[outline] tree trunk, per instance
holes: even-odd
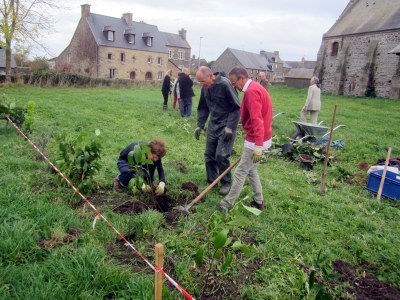
[[[12,53],[11,48],[11,41],[7,40],[6,41],[6,45],[5,50],[6,56],[5,60],[6,58],[6,82],[11,82],[11,57]]]

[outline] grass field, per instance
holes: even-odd
[[[321,269],[331,272],[332,262],[343,261],[357,267],[357,275],[369,273],[395,288],[400,288],[400,266],[399,235],[400,206],[397,202],[385,199],[379,204],[374,195],[365,190],[366,169],[359,169],[362,163],[372,164],[386,156],[387,147],[392,147],[392,157],[400,157],[399,126],[400,102],[391,100],[343,97],[323,95],[320,117],[330,127],[334,105],[338,106],[336,123],[347,126],[335,131],[333,139],[345,141],[345,148],[332,151],[338,159],[328,168],[327,191],[322,197],[318,192],[323,164],[316,164],[311,172],[299,168],[299,163],[272,156],[259,167],[267,209],[259,216],[251,218],[251,226],[231,229],[230,235],[251,245],[253,254],[247,257],[235,251],[233,264],[224,272],[217,272],[214,278],[206,278],[204,269],[195,267],[193,255],[206,240],[209,219],[223,213],[215,212],[215,204],[222,198],[214,191],[210,192],[206,200],[196,205],[187,217],[182,217],[173,225],[167,224],[160,212],[148,211],[141,214],[118,214],[112,209],[129,200],[147,201],[146,195],[114,194],[111,181],[117,175],[116,160],[121,150],[133,140],[148,140],[158,136],[167,142],[167,156],[162,160],[166,173],[168,193],[182,196],[181,183],[194,182],[202,191],[206,186],[203,152],[205,145],[204,134],[198,142],[193,138],[199,89],[195,90],[194,111],[192,118],[182,119],[177,111],[162,112],[162,96],[159,88],[139,89],[105,89],[42,88],[21,86],[0,88],[0,92],[21,106],[32,100],[37,103],[31,139],[53,160],[52,142],[63,131],[72,137],[83,131],[93,132],[100,128],[102,149],[102,169],[95,179],[100,188],[87,198],[124,234],[136,236],[132,242],[149,260],[154,261],[154,243],[164,243],[166,256],[165,271],[197,299],[311,299],[316,297],[316,288],[310,290],[310,271],[319,251],[327,260],[320,266],[317,283],[323,284],[327,292],[335,298],[351,299],[355,297],[348,283],[334,284],[325,278]],[[91,224],[96,214],[86,205],[71,206],[72,190],[59,185],[48,164],[40,160],[32,147],[2,120],[0,126],[0,299],[153,299],[153,274],[134,252],[120,242],[117,236],[104,222],[98,221],[94,231]],[[291,120],[297,120],[306,96],[306,90],[272,87],[270,92],[275,112],[286,112],[274,120],[274,137],[281,142],[296,132]],[[175,289],[164,287],[163,299],[184,299]],[[239,154],[242,150],[243,138],[238,136],[234,148]],[[251,195],[251,187],[246,185],[241,196]],[[189,169],[185,174],[177,167],[181,162]],[[206,295],[204,285],[215,289]]]

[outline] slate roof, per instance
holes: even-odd
[[[137,50],[156,52],[166,53],[167,49],[165,43],[164,35],[158,30],[157,26],[144,23],[145,22],[132,22],[131,26],[128,25],[124,19],[95,14],[91,13],[86,19],[91,30],[98,45],[122,48]],[[135,44],[129,44],[124,35],[128,30],[132,30],[135,35]],[[115,31],[114,41],[108,41],[104,32],[103,31],[106,26],[111,30]],[[153,37],[153,42],[151,47],[147,46],[143,38],[144,34]]]
[[[304,62],[304,66],[303,66],[301,61],[284,61],[292,68],[301,68],[310,69],[314,69],[316,65],[316,61],[309,61],[305,60]]]
[[[339,18],[324,36],[325,37],[329,37],[379,31],[395,29],[400,29],[400,0],[376,0],[372,1],[362,0],[358,0],[354,1],[350,1],[349,3]]]
[[[313,75],[313,69],[301,68],[292,68],[285,76],[285,78],[299,78],[310,79]]]
[[[162,35],[163,35],[165,42],[166,45],[169,46],[177,47],[190,49],[191,48],[187,41],[182,38],[179,34],[176,34],[164,32],[160,32],[161,34]]]
[[[5,68],[6,66],[6,58],[5,49],[0,49],[0,68]],[[17,67],[13,54],[11,57],[11,68],[15,68]]]
[[[259,54],[236,49],[228,48],[229,51],[237,58],[239,62],[244,68],[248,69],[267,70],[271,71],[272,69],[272,64],[265,55],[263,55]]]

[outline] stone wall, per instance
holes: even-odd
[[[322,91],[340,95],[365,96],[367,91],[374,91],[377,97],[400,99],[397,85],[395,80],[399,74],[400,69],[400,57],[396,55],[386,53],[400,44],[400,28],[399,30],[376,33],[362,34],[337,37],[325,37],[319,50],[316,69],[314,73],[318,75],[322,82]],[[339,48],[336,56],[331,56],[332,46],[334,42],[338,43]]]
[[[114,78],[142,80],[162,80],[168,67],[168,58],[166,53],[161,53],[141,51],[128,49],[100,46],[98,56],[99,67],[98,78],[110,78],[110,69],[114,70]],[[151,78],[146,77],[146,73],[151,73]],[[124,61],[121,60],[121,53],[124,57]],[[161,60],[161,64],[157,63],[160,58]],[[108,58],[110,54],[111,59]]]

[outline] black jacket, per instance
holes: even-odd
[[[178,80],[180,91],[180,98],[190,98],[194,96],[193,88],[193,82],[190,78],[189,76],[184,73],[183,73],[179,76]]]
[[[164,171],[161,159],[158,160],[153,163],[155,164],[146,164],[142,166],[149,171],[148,172],[144,178],[148,183],[152,183],[154,180],[154,175],[156,168],[157,170],[160,183],[161,181],[166,182],[165,179]],[[133,150],[135,146],[139,144],[139,143],[140,142],[133,142],[120,152],[120,155],[118,160],[117,163],[119,171],[122,173],[130,172],[129,168],[130,166],[128,160],[128,156],[129,152]],[[146,142],[141,142],[140,144],[143,144],[148,145],[148,143]]]
[[[171,81],[170,76],[166,75],[164,78],[164,79],[161,91],[164,93],[166,93],[170,92],[171,86]]]
[[[214,133],[220,132],[225,127],[231,128],[232,130],[236,130],[240,117],[240,104],[237,92],[232,86],[229,80],[219,74],[216,74],[216,79],[214,85],[209,88],[202,88],[197,113],[197,126],[203,128],[209,116],[210,118],[208,125],[208,130]]]

